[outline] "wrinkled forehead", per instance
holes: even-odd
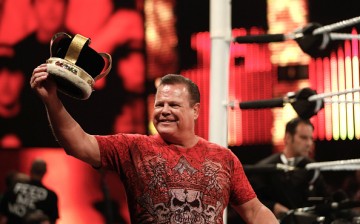
[[[157,90],[157,97],[161,97],[159,96],[166,97],[180,97],[189,96],[189,93],[187,89],[186,85],[182,84],[162,84],[164,85],[160,85]]]

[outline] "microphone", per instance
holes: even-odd
[[[357,207],[360,207],[360,201],[352,200],[349,199],[347,195],[343,190],[339,190],[339,191],[334,192],[331,198],[333,199],[328,202],[323,204],[320,204],[309,207],[299,208],[298,211],[303,212],[314,212],[322,215],[336,211],[342,210],[345,209],[349,209]]]
[[[310,101],[309,98],[311,96],[316,95],[316,91],[309,88],[304,88],[294,93],[295,92],[291,92],[287,93],[285,97],[281,98],[269,99],[252,101],[240,102],[239,105],[240,109],[262,109],[267,108],[282,107],[286,103],[290,103],[300,118],[304,119],[308,119],[317,114],[324,106],[324,102],[322,99],[313,101]]]
[[[347,201],[341,202],[334,202],[316,205],[309,207],[305,207],[296,209],[296,211],[301,212],[313,212],[317,214],[324,215],[325,215],[332,212],[341,210],[345,209],[349,209],[357,207],[360,207],[360,201],[356,201],[348,200]]]
[[[296,212],[307,213],[314,213],[320,215],[325,215],[329,213],[334,211],[338,206],[338,204],[337,202],[334,202],[330,203],[320,204],[308,207],[299,208],[295,209]]]

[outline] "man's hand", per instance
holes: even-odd
[[[57,96],[57,89],[56,84],[51,78],[48,72],[47,71],[47,65],[45,64],[41,64],[40,66],[36,67],[33,71],[30,81],[31,88],[36,91],[36,92],[41,98],[44,101]]]
[[[275,215],[277,218],[281,217],[286,213],[290,210],[289,209],[283,205],[279,203],[275,203],[274,206],[273,211]]]

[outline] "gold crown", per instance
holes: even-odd
[[[50,45],[50,53],[51,57],[46,61],[47,65],[47,71],[50,73],[57,84],[59,91],[74,98],[84,100],[89,98],[93,90],[94,85],[96,81],[106,76],[110,72],[112,61],[111,55],[104,53],[99,53],[89,47],[90,43],[90,39],[78,34],[73,37],[65,33],[58,33],[53,36]]]

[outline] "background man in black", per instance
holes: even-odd
[[[59,32],[65,32],[71,34],[65,27],[65,21],[67,13],[68,4],[68,0],[30,0],[35,17],[36,23],[36,29],[18,42],[13,46],[17,67],[22,70],[25,77],[25,83],[27,83],[30,79],[34,65],[44,63],[50,56],[50,42],[53,35]],[[36,128],[26,134],[34,140],[26,147],[58,147],[58,145],[49,132],[50,128],[46,119],[44,119],[45,114],[42,108],[42,102],[33,92],[28,85],[25,85],[24,91],[22,99],[24,111],[28,116],[37,121]]]
[[[310,121],[299,118],[294,118],[287,123],[286,125],[284,141],[285,144],[283,152],[274,154],[258,162],[257,165],[274,164],[283,164],[300,168],[293,171],[283,172],[285,171],[277,171],[270,174],[269,173],[259,174],[253,179],[252,184],[260,200],[278,217],[280,217],[291,209],[299,208],[309,206],[309,197],[314,196],[325,196],[327,191],[325,183],[321,175],[314,179],[314,173],[304,169],[307,164],[314,161],[310,158],[310,154],[313,149],[313,133],[314,127]]]
[[[40,211],[54,224],[59,217],[58,206],[58,198],[55,192],[43,185],[42,180],[46,172],[46,165],[45,160],[37,159],[33,161],[30,172],[30,181],[25,183],[23,182],[18,182],[5,193],[0,203],[0,219],[3,223],[10,224],[20,224],[25,222],[25,218],[31,216],[32,213]]]
[[[0,148],[14,148],[23,146],[23,129],[26,129],[25,122],[25,118],[22,112],[22,105],[20,99],[21,94],[23,90],[24,84],[24,75],[16,66],[16,64],[11,56],[2,56],[1,54],[0,59],[0,128]],[[23,124],[21,125],[14,125],[16,124]]]

